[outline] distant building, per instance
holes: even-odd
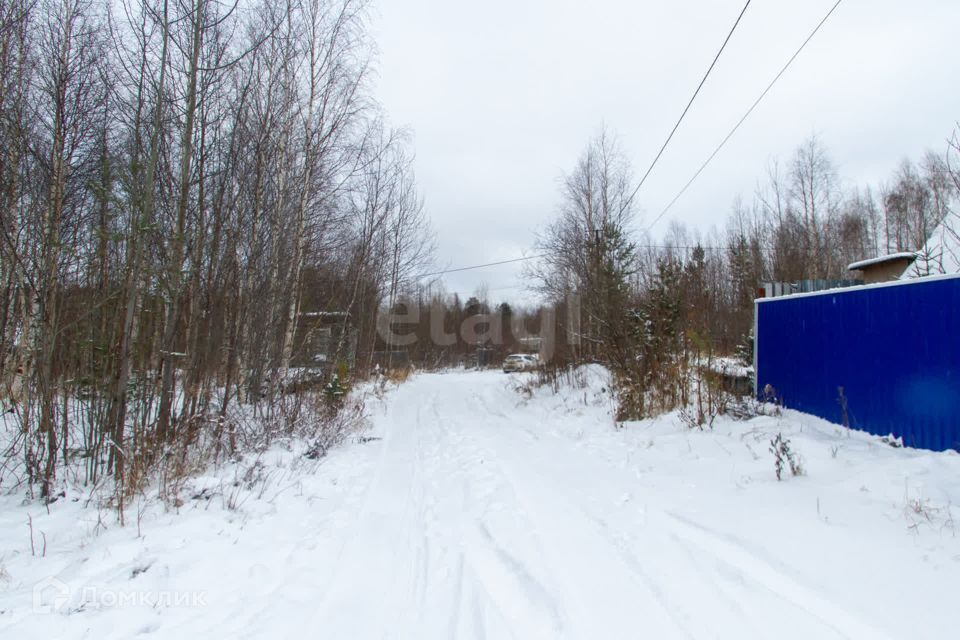
[[[917,253],[912,251],[895,253],[853,263],[848,266],[848,270],[861,272],[864,284],[872,284],[893,281],[900,279],[906,269],[913,264],[917,257]]]
[[[301,312],[299,319],[294,345],[292,364],[297,367],[327,369],[332,369],[341,362],[345,362],[352,367],[354,362],[357,339],[356,331],[352,325],[350,313],[341,311]]]

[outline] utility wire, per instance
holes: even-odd
[[[651,164],[646,171],[631,195],[623,205],[623,209],[629,207],[642,186],[650,175],[665,151],[710,75],[728,44],[750,5],[752,0],[747,1],[723,43],[676,123]]]
[[[410,279],[419,281],[428,278],[454,273],[469,271],[503,265],[550,257],[553,253],[536,255],[482,264],[453,268],[445,270],[422,274],[415,276]],[[667,245],[645,244],[639,244],[635,247],[642,249],[673,250],[692,250],[697,248],[701,248],[705,250],[720,250],[724,248],[706,245]]]
[[[840,5],[842,0],[837,1],[767,87],[679,193],[652,223],[647,228],[647,232],[665,215],[693,183],[747,119],[785,73]],[[627,205],[635,197],[657,163],[676,132],[736,30],[751,2],[748,0],[688,104],[653,162],[628,200]],[[418,275],[417,280],[454,273],[468,271],[550,257],[550,254],[536,255],[476,265],[455,268]],[[638,248],[661,249],[678,249],[693,250],[694,246],[648,245],[638,245]],[[715,250],[719,248],[701,245],[704,250]]]
[[[647,228],[647,232],[660,221],[696,180],[757,107],[840,5],[843,0],[838,0],[739,121],[676,196]],[[748,0],[683,112],[656,156],[623,207],[629,206],[659,161],[707,80],[740,23],[750,5],[752,0]],[[455,268],[418,275],[414,279],[421,280],[427,278],[544,258],[551,254],[542,254],[532,256]],[[691,249],[696,248],[691,246],[638,245],[639,248],[662,249]],[[701,246],[705,249],[716,250],[716,247]]]
[[[500,261],[477,265],[455,268],[429,273],[421,274],[415,278],[421,280],[427,278],[453,273],[473,270],[521,262],[541,258],[548,257],[548,254],[543,254],[539,255],[525,257]]]
[[[686,192],[744,123],[747,119],[785,73],[804,49],[817,34],[843,1],[838,0],[834,5],[765,89],[733,128],[703,163],[693,176],[673,199],[646,229],[648,231],[660,221]]]

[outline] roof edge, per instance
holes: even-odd
[[[870,266],[901,260],[915,260],[919,252],[911,251],[909,252],[901,252],[885,255],[852,263],[846,268],[851,271],[858,270]]]

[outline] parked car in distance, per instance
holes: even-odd
[[[503,364],[503,371],[506,373],[535,370],[538,366],[539,360],[536,355],[528,354],[511,354],[506,357]]]

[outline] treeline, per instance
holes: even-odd
[[[345,323],[369,317],[399,293],[400,285],[429,258],[431,242],[404,132],[391,130],[371,96],[373,46],[368,29],[366,0],[219,1],[215,0],[0,0],[0,380],[4,404],[17,429],[2,458],[7,471],[22,465],[26,483],[48,497],[60,467],[82,457],[86,482],[112,476],[122,490],[125,471],[143,467],[171,446],[204,437],[229,450],[232,406],[253,404],[256,415],[271,416],[283,395],[304,311],[337,310]],[[353,323],[347,332],[372,346],[374,328]],[[334,358],[347,357],[344,338]]]
[[[960,230],[957,207],[960,182],[948,155],[929,152],[917,163],[905,159],[888,180],[874,187],[844,187],[826,148],[814,136],[797,148],[787,164],[772,160],[752,199],[738,199],[723,230],[705,235],[693,233],[681,224],[672,224],[658,251],[648,252],[643,272],[657,276],[653,279],[703,291],[695,313],[712,319],[707,329],[719,352],[728,353],[744,342],[753,322],[753,301],[762,282],[793,283],[804,280],[852,280],[858,276],[847,267],[854,262],[900,252],[920,252],[922,275],[943,273],[942,255],[924,255],[926,242],[939,227]],[[675,273],[683,267],[698,274],[693,282],[677,283]]]
[[[848,264],[893,252],[921,250],[935,228],[960,240],[960,219],[956,208],[960,191],[960,143],[954,134],[947,154],[928,153],[918,164],[905,160],[889,181],[876,188],[845,188],[825,147],[814,137],[802,144],[786,164],[773,161],[752,199],[737,201],[724,229],[703,234],[673,223],[664,239],[656,243],[636,233],[634,189],[629,165],[614,138],[604,131],[588,145],[574,169],[564,178],[557,218],[538,239],[536,252],[548,256],[529,269],[530,280],[550,302],[578,300],[581,318],[575,340],[580,346],[578,357],[599,358],[610,365],[619,381],[623,417],[637,417],[686,405],[692,364],[719,355],[741,355],[746,361],[752,348],[753,303],[761,283],[852,279]],[[944,270],[936,255],[922,255],[923,275]]]
[[[383,309],[379,318],[378,337],[371,361],[375,367],[394,368],[442,369],[452,367],[500,367],[505,356],[516,352],[538,353],[543,349],[553,349],[553,343],[545,344],[546,339],[552,339],[555,325],[551,313],[538,305],[514,306],[508,302],[492,303],[484,286],[465,301],[457,294],[446,294],[433,283],[418,292],[401,295],[393,307]]]

